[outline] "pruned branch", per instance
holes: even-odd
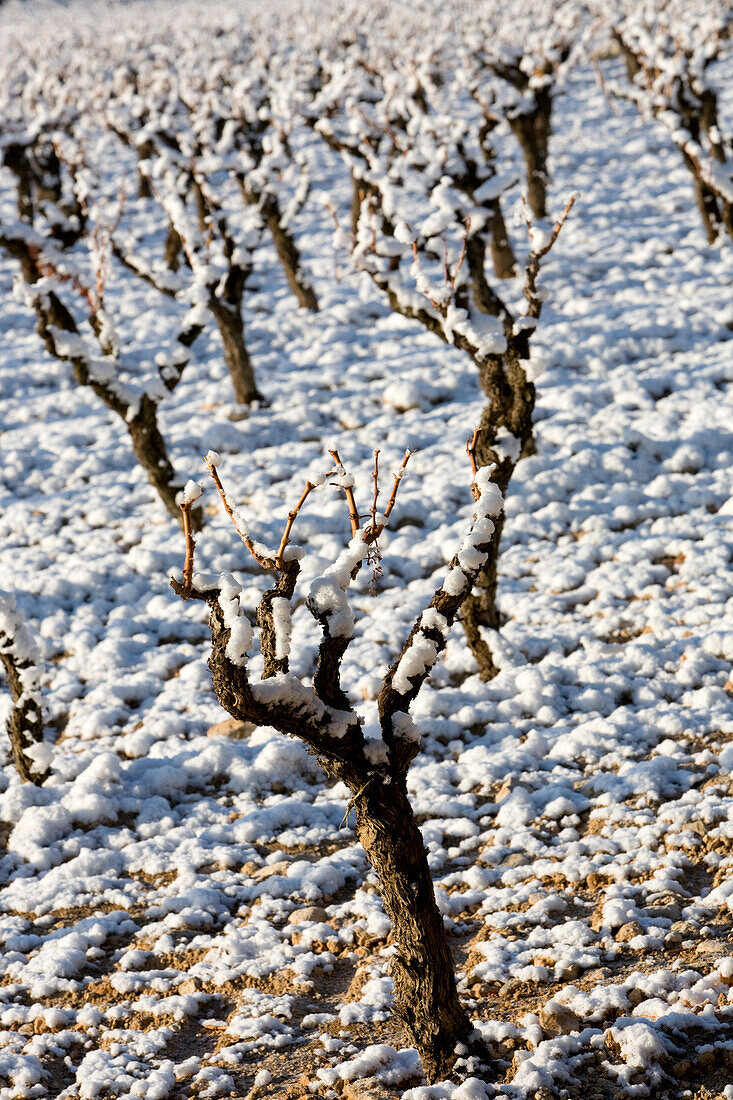
[[[369,533],[382,527],[376,508],[378,496],[378,461],[375,454],[371,523],[366,529],[359,527],[336,561],[311,583],[306,605],[323,632],[311,687],[289,672],[290,616],[299,563],[285,559],[275,587],[263,596],[257,609],[260,648],[264,662],[263,681],[253,685],[248,677],[249,657],[254,639],[249,617],[240,602],[241,588],[232,576],[223,574],[216,578],[193,572],[193,551],[187,548],[183,574],[170,578],[173,589],[185,599],[193,593],[208,603],[212,648],[209,664],[218,701],[237,720],[269,725],[282,733],[297,737],[317,756],[331,780],[345,782],[351,795],[347,807],[356,809],[356,832],[379,877],[385,908],[395,926],[398,948],[393,958],[396,1011],[407,1026],[434,1080],[453,1064],[456,1038],[467,1040],[471,1026],[459,1000],[441,916],[436,906],[425,849],[407,797],[406,775],[410,762],[419,750],[419,734],[408,711],[444,647],[454,618],[469,594],[488,551],[503,502],[490,468],[479,469],[474,478],[475,514],[470,531],[451,563],[448,575],[413,628],[401,652],[384,676],[378,702],[382,739],[365,739],[361,720],[340,682],[341,662],[355,631],[348,599],[349,584],[369,551]],[[310,479],[292,513],[294,519],[312,489]],[[416,1010],[428,1014],[419,1026],[413,1019]],[[411,453],[407,451],[398,474],[404,471]],[[337,451],[333,451],[338,470],[343,469]],[[216,472],[216,462],[208,461],[209,473]],[[443,1020],[436,1034],[436,1019]]]
[[[219,460],[218,455],[212,457],[212,452],[209,452],[204,460],[210,476],[215,484],[225,510],[240,538],[255,561],[266,571],[277,571],[277,564],[274,555],[269,555],[258,550],[250,536],[242,516],[230,506],[229,502],[217,469]]]
[[[525,205],[525,218],[532,248],[525,269],[525,284],[523,290],[524,296],[528,304],[527,317],[534,319],[539,319],[541,313],[543,301],[538,293],[537,282],[543,258],[548,255],[555,243],[576,200],[577,196],[573,195],[568,201],[561,214],[555,223],[548,239],[537,248],[534,244],[533,238],[535,231],[530,217]]]
[[[280,569],[284,568],[285,560],[285,552],[288,545],[293,525],[301,508],[312,491],[324,483],[327,479],[335,474],[337,470],[331,470],[316,482],[308,480],[300,497],[293,509],[288,513],[286,525],[275,558],[276,566]]]
[[[466,451],[470,462],[475,485],[475,478],[478,471],[478,467],[476,457],[476,449],[481,431],[481,427],[475,427],[472,437],[467,438],[466,447]]]
[[[460,608],[470,593],[481,569],[487,560],[495,528],[494,521],[503,508],[503,497],[497,485],[491,479],[492,467],[483,467],[475,473],[472,486],[476,502],[474,517],[470,532],[450,564],[448,576],[417,620],[401,652],[384,677],[378,700],[382,736],[389,749],[394,766],[405,771],[418,749],[414,729],[408,718],[409,709],[446,644],[448,633]]]
[[[395,471],[393,485],[384,513],[385,522],[389,519],[395,504],[398,491],[402,481],[406,473],[406,469],[410,459],[415,452],[415,450],[406,450],[399,468]],[[383,524],[382,529],[386,526]]]
[[[339,479],[338,483],[338,487],[343,489],[347,502],[349,511],[349,516],[352,529],[352,535],[356,536],[360,526],[360,515],[356,503],[354,495],[353,486],[354,482],[352,477],[346,471],[342,464],[337,450],[328,450],[335,464],[336,468],[335,472]]]

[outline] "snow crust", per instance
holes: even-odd
[[[517,1043],[517,1069],[499,1097],[566,1088],[589,1054],[614,1044],[617,1083],[641,1097],[669,1068],[665,1036],[724,1058],[733,974],[729,945],[717,930],[731,914],[731,552],[730,252],[705,243],[686,170],[663,118],[652,124],[624,99],[610,107],[591,64],[575,61],[554,109],[549,201],[553,216],[576,190],[579,199],[542,275],[548,298],[528,366],[537,384],[536,454],[520,462],[507,495],[499,585],[502,632],[485,632],[501,670],[489,686],[479,682],[457,625],[398,736],[423,740],[409,782],[446,926],[471,937],[472,967],[460,986],[471,1015],[487,1041]],[[415,1052],[382,1042],[390,1009],[388,920],[345,812],[350,793],[327,783],[305,748],[263,726],[239,741],[206,732],[226,718],[211,693],[204,605],[178,600],[168,588],[168,565],[182,562],[182,540],[132,458],[125,428],[43,351],[25,295],[12,299],[15,264],[2,255],[0,563],[40,656],[38,686],[53,725],[52,776],[41,789],[19,782],[3,738],[0,819],[10,835],[0,860],[0,1080],[12,1096],[51,1097],[48,1066],[62,1065],[70,1097],[168,1096],[184,1081],[201,1096],[249,1091],[264,1065],[282,1068],[300,1047],[319,1055],[317,1089],[376,1076],[381,1087],[406,1100],[484,1100],[478,1079],[427,1086],[418,1075]],[[386,474],[416,447],[383,548],[378,596],[370,595],[368,565],[350,582],[361,544],[342,553],[349,530],[342,494],[324,486],[298,517],[303,594],[313,586],[333,630],[354,633],[342,680],[369,722],[382,675],[435,590],[463,593],[477,544],[465,544],[465,564],[447,568],[472,519],[464,439],[484,406],[475,369],[458,350],[387,310],[382,295],[351,270],[347,252],[333,249],[334,219],[312,196],[291,222],[322,307],[317,317],[295,309],[271,243],[257,247],[259,270],[245,309],[252,355],[271,405],[237,420],[217,334],[207,329],[161,420],[178,469],[200,470],[200,455],[212,447],[264,547],[275,547],[309,464],[323,465],[323,440],[337,442],[365,507],[375,445]],[[223,16],[181,3],[85,11],[9,3],[0,18],[46,59],[76,49],[89,58],[151,38],[199,51],[221,17],[243,40],[237,7]],[[197,588],[220,587],[235,664],[253,644],[247,615],[262,592],[261,576],[221,515],[209,518],[197,551]],[[151,363],[170,352],[181,311],[198,306],[161,297],[113,264],[107,294],[123,335],[134,332]],[[306,127],[291,140],[348,229],[351,184],[340,160]],[[290,625],[291,699],[305,703],[317,637],[308,610],[295,600]],[[136,152],[90,138],[88,157],[105,161],[104,200],[115,203],[121,177],[136,179]],[[157,259],[164,231],[151,202],[126,199],[148,261]],[[537,1014],[551,1000],[578,1013],[581,1030],[548,1038]],[[504,982],[528,982],[538,1010],[501,1022],[492,1006],[513,1004]],[[500,192],[517,255],[527,248],[517,183]],[[512,136],[502,122],[495,136],[507,180],[524,177]],[[405,212],[401,245],[432,216],[439,232],[445,188],[431,211]],[[327,995],[329,967],[354,982],[351,1002]],[[287,917],[302,906],[323,906],[328,919],[295,929]],[[16,217],[12,179],[0,175],[0,221]],[[711,68],[730,118],[730,60]],[[598,61],[606,83],[626,80],[618,57]],[[233,981],[240,990],[229,1033],[222,994]],[[149,366],[119,380],[134,398]],[[295,115],[294,90],[282,79],[283,110]],[[445,632],[445,623],[426,611],[420,628]],[[257,681],[252,657],[254,691],[266,702],[274,687]],[[196,1051],[176,1047],[180,1033],[195,1036]],[[379,764],[382,741],[369,737],[368,751]],[[466,119],[479,114],[464,88]],[[10,705],[0,686],[0,727]]]
[[[323,574],[315,578],[311,583],[308,599],[317,616],[323,616],[327,623],[330,636],[349,638],[354,634],[354,620],[347,594],[352,572],[366,557],[369,549],[361,529],[351,540],[348,545],[339,555],[333,565],[329,566]]]

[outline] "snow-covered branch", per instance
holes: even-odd
[[[477,471],[474,478],[475,516],[469,533],[452,562],[448,576],[411,632],[401,654],[385,676],[378,703],[385,747],[382,755],[367,750],[361,730],[361,720],[340,684],[340,665],[354,633],[354,618],[347,598],[350,585],[386,527],[411,452],[398,468],[385,515],[373,508],[368,523],[362,527],[358,513],[352,539],[333,563],[310,583],[306,606],[323,631],[311,689],[290,673],[291,625],[295,590],[304,551],[288,541],[298,513],[311,493],[327,483],[354,492],[353,479],[340,464],[324,476],[309,481],[289,516],[277,551],[253,541],[243,517],[231,506],[218,472],[219,456],[210,451],[205,463],[236,531],[262,569],[275,575],[275,584],[264,593],[252,615],[241,606],[241,587],[230,573],[214,577],[194,569],[195,543],[190,521],[191,509],[202,493],[196,482],[187,484],[180,504],[186,541],[184,570],[170,579],[174,591],[185,600],[198,599],[208,603],[213,646],[211,664],[217,698],[235,717],[299,736],[331,766],[336,759],[343,762],[348,783],[368,781],[378,756],[394,775],[403,775],[417,749],[417,737],[407,719],[408,711],[445,644],[447,634],[487,558],[503,499],[488,466]],[[252,618],[256,620],[263,663],[262,685],[252,685],[247,674],[254,637]]]
[[[0,593],[0,661],[3,665],[12,700],[12,706],[7,722],[7,729],[17,770],[23,780],[39,784],[46,778],[50,761],[50,747],[43,741],[43,708],[40,678],[40,658],[34,638],[19,611],[14,598]]]
[[[118,346],[117,330],[99,297],[82,279],[73,261],[55,249],[50,241],[20,222],[10,227],[0,226],[0,248],[19,262],[22,278],[19,288],[22,298],[36,315],[39,334],[49,354],[56,360],[70,364],[77,383],[90,389],[124,424],[130,436],[133,450],[169,513],[177,520],[180,515],[176,499],[179,486],[157,420],[157,407],[165,394],[175,389],[190,358],[189,350],[203,327],[189,310],[176,336],[174,349],[170,352],[161,351],[156,359],[158,375],[141,383],[134,376],[128,381],[122,378],[125,356]]]
[[[645,117],[658,120],[666,127],[692,177],[696,200],[708,241],[713,243],[721,231],[733,238],[733,136],[723,134],[714,75],[715,64],[731,46],[733,22],[729,4],[716,0],[703,4],[688,3],[684,0],[645,0],[644,4],[619,0],[610,15],[612,35],[624,58],[630,85],[627,89],[612,89],[633,101]]]

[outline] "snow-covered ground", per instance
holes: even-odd
[[[0,897],[0,1097],[404,1097],[408,1100],[482,1100],[490,1096],[733,1096],[733,572],[733,269],[730,248],[706,246],[684,166],[666,134],[620,101],[611,109],[590,65],[576,65],[557,104],[550,166],[553,213],[575,192],[578,200],[545,268],[548,298],[536,340],[548,367],[538,383],[537,455],[520,463],[511,484],[500,567],[500,675],[481,684],[458,626],[413,711],[424,741],[409,780],[468,1008],[497,1056],[497,1083],[425,1086],[417,1059],[390,1018],[389,926],[365,858],[345,820],[347,789],[328,785],[304,747],[264,727],[237,741],[212,728],[225,719],[211,688],[205,608],[178,601],[167,580],[183,559],[183,540],[135,463],[123,425],[40,346],[31,312],[11,294],[16,265],[0,256],[0,587],[13,592],[43,651],[45,699],[54,739],[52,776],[40,789],[19,782],[2,741]],[[336,445],[366,502],[375,446],[385,467],[417,447],[387,534],[378,593],[360,576],[352,602],[358,620],[343,683],[370,719],[379,682],[465,533],[472,506],[464,445],[482,405],[475,368],[459,353],[400,316],[333,250],[331,215],[313,200],[301,216],[298,243],[322,305],[318,315],[296,310],[270,244],[262,245],[245,310],[250,351],[269,406],[236,420],[217,334],[208,332],[160,417],[177,470],[200,479],[209,447],[222,454],[221,474],[257,536],[274,543],[306,477]],[[302,591],[349,539],[344,500],[326,485],[298,517],[297,542],[307,546]],[[235,571],[252,600],[263,583],[209,489],[197,566]],[[161,302],[121,279],[117,291],[139,330],[157,338]],[[303,605],[293,622],[294,671],[309,673],[317,640]],[[349,180],[314,137],[323,186],[346,212]],[[511,227],[518,252],[527,248],[520,217]],[[608,79],[621,74],[618,59],[602,62]],[[504,209],[519,214],[518,188]]]

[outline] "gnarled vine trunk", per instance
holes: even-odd
[[[113,380],[102,379],[94,370],[85,355],[60,349],[57,343],[56,330],[79,336],[79,329],[73,315],[54,290],[48,290],[43,296],[33,295],[33,305],[37,319],[37,330],[48,352],[56,359],[70,364],[77,384],[90,388],[124,423],[130,437],[134,453],[169,514],[181,524],[182,519],[176,497],[181,486],[177,479],[157,420],[158,401],[145,392],[133,406]],[[23,277],[30,287],[35,287],[44,270],[37,251],[21,237],[0,237],[0,246],[20,262]],[[193,323],[179,334],[178,344],[189,349],[198,337],[203,326]],[[103,353],[107,354],[102,327],[96,314],[92,313],[88,321],[99,339]],[[202,521],[200,508],[192,512],[192,523],[198,529]],[[177,376],[165,382],[169,390],[174,389],[180,377],[181,367]]]
[[[279,203],[274,195],[260,195],[249,187],[245,179],[240,179],[240,185],[243,197],[248,204],[259,207],[261,215],[272,237],[278,257],[290,288],[301,306],[312,312],[318,312],[319,308],[315,292],[303,276],[299,251],[291,232],[282,224],[282,215]]]
[[[181,487],[177,481],[174,469],[168,457],[164,439],[157,424],[157,404],[146,395],[142,396],[137,413],[126,422],[134,453],[169,514],[179,523],[181,515],[176,497]]]
[[[716,241],[721,220],[717,197],[701,178],[698,170],[690,156],[683,150],[683,160],[692,177],[696,204],[699,211],[708,243],[712,244]]]
[[[282,224],[279,206],[275,203],[265,201],[262,212],[266,224],[272,236],[276,251],[290,288],[300,306],[312,312],[318,312],[319,308],[317,299],[314,291],[302,274],[300,254],[292,234]]]
[[[340,664],[353,633],[344,620],[346,589],[386,525],[409,454],[398,472],[383,522],[363,527],[353,492],[353,478],[345,485],[353,537],[332,568],[314,580],[305,604],[322,629],[316,672],[310,689],[289,672],[289,645],[284,646],[272,604],[277,597],[281,611],[289,617],[300,567],[298,558],[285,555],[292,525],[304,500],[315,487],[309,480],[298,504],[291,512],[276,556],[263,555],[234,518],[217,470],[218,456],[205,459],[210,474],[241,538],[262,569],[278,579],[262,596],[256,608],[263,665],[261,685],[250,684],[247,663],[253,640],[249,614],[238,602],[234,609],[224,587],[198,587],[194,567],[195,544],[189,528],[190,501],[182,501],[186,554],[183,572],[170,578],[173,589],[185,600],[195,598],[208,603],[212,645],[209,662],[214,690],[221,705],[236,719],[269,726],[303,741],[330,778],[347,785],[356,814],[356,834],[378,879],[384,906],[392,924],[395,948],[390,964],[394,981],[394,1010],[416,1047],[430,1083],[448,1077],[454,1069],[461,1043],[476,1054],[485,1053],[460,1002],[451,954],[442,917],[437,906],[425,846],[407,795],[407,770],[419,750],[419,737],[408,711],[444,646],[457,613],[470,591],[492,539],[503,499],[487,470],[478,470],[472,455],[475,513],[468,537],[450,564],[452,583],[443,583],[416,621],[400,652],[383,677],[378,702],[383,752],[377,762],[367,747],[362,721],[340,683]],[[333,450],[334,476],[346,477],[337,450]]]
[[[390,963],[394,986],[394,1011],[418,1050],[428,1081],[438,1081],[448,1076],[455,1061],[455,1045],[468,1039],[473,1027],[459,1000],[452,960],[441,915],[437,906],[424,843],[407,796],[405,776],[395,775],[390,783],[370,782],[355,801],[356,817],[356,834],[378,878],[383,904],[393,926],[396,951]]]
[[[518,348],[514,345],[503,358],[491,358],[480,365],[481,385],[488,400],[483,410],[475,450],[477,466],[496,465],[494,480],[505,497],[518,461],[535,453],[533,419],[536,391],[534,384],[527,379]],[[495,529],[492,541],[487,550],[487,559],[477,576],[472,592],[463,604],[461,616],[467,642],[477,663],[480,677],[485,681],[492,679],[499,671],[481,629],[498,630],[501,624],[497,604],[498,565],[504,522],[504,511],[494,521]],[[517,450],[509,455],[497,440],[503,428],[517,440]]]
[[[40,679],[38,664],[39,657],[35,641],[17,608],[13,597],[9,598],[0,593],[0,664],[4,667],[13,705],[6,724],[15,765],[22,780],[41,785],[48,775],[43,761],[33,760],[33,749],[43,742],[43,718]]]

